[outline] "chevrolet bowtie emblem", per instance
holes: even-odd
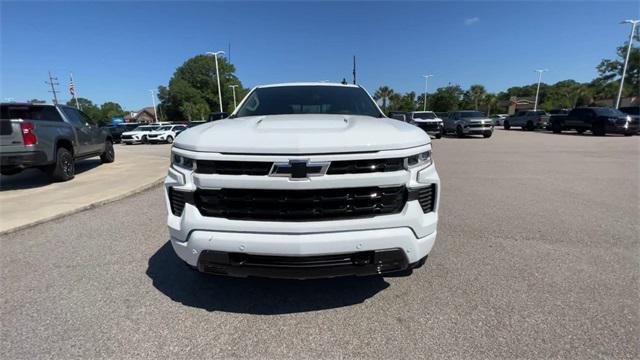
[[[307,160],[291,160],[288,162],[275,162],[272,166],[269,176],[284,177],[288,177],[294,180],[303,180],[315,176],[321,176],[325,174],[331,162],[311,162]]]

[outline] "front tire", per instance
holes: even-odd
[[[492,135],[492,131],[486,131],[483,133],[483,137],[486,138],[490,138]]]
[[[105,149],[103,153],[101,154],[100,158],[103,164],[104,163],[110,163],[114,162],[115,158],[115,153],[112,142],[106,139],[105,144]]]
[[[526,125],[526,130],[530,131],[534,131],[535,129],[535,127],[533,123],[534,122],[528,121]]]
[[[582,128],[578,128],[577,130],[576,128],[576,132],[579,134],[583,134],[585,131],[586,130]]]
[[[462,138],[464,137],[464,133],[462,128],[459,124],[456,128],[456,134],[458,138]]]
[[[595,136],[605,136],[606,134],[606,132],[604,126],[599,124],[594,124],[592,127],[592,134]]]
[[[552,126],[552,132],[556,134],[560,134],[562,132],[562,128],[561,124],[557,123],[553,123]]]
[[[168,144],[172,144],[174,140],[172,136],[168,136],[166,139],[166,141]]]
[[[146,135],[143,135],[141,139],[141,142],[144,144],[148,144],[149,142],[149,141]]]
[[[56,162],[49,167],[48,172],[50,178],[54,181],[58,181],[62,182],[70,180],[75,177],[75,165],[73,155],[68,149],[64,148],[58,148],[56,155]]]
[[[511,127],[509,121],[505,120],[503,123],[503,128],[506,130],[510,130]]]

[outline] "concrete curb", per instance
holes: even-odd
[[[48,222],[80,212],[96,208],[122,199],[145,191],[163,183],[165,176],[163,176],[149,183],[145,184],[123,194],[120,194],[104,200],[98,201],[70,210],[42,219],[6,230],[0,231],[0,237],[9,234],[44,223]]]

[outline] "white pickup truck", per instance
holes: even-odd
[[[177,255],[191,267],[205,273],[243,277],[250,276],[300,279],[352,275],[373,275],[389,273],[408,273],[424,264],[436,238],[440,189],[440,181],[433,162],[430,138],[425,132],[412,125],[386,117],[366,91],[359,86],[323,83],[296,83],[255,87],[228,118],[185,130],[175,141],[172,150],[172,162],[165,181],[165,194],[171,243]]]

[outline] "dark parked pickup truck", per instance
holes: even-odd
[[[72,179],[75,175],[75,160],[92,157],[99,156],[103,163],[110,163],[114,161],[115,155],[111,136],[107,130],[99,128],[91,124],[90,118],[82,112],[72,107],[61,105],[43,105],[11,103],[1,103],[0,108],[0,173],[4,175],[10,175],[18,173],[24,169],[34,167],[43,170],[55,181],[66,181]]]
[[[603,136],[609,133],[616,133],[630,136],[636,133],[638,129],[638,121],[633,119],[629,116],[615,109],[604,107],[589,107],[587,108],[578,108],[571,110],[567,116],[561,117],[551,117],[552,122],[551,126],[554,133],[560,133],[564,130],[575,130],[580,134],[588,130],[594,135],[599,136]]]

